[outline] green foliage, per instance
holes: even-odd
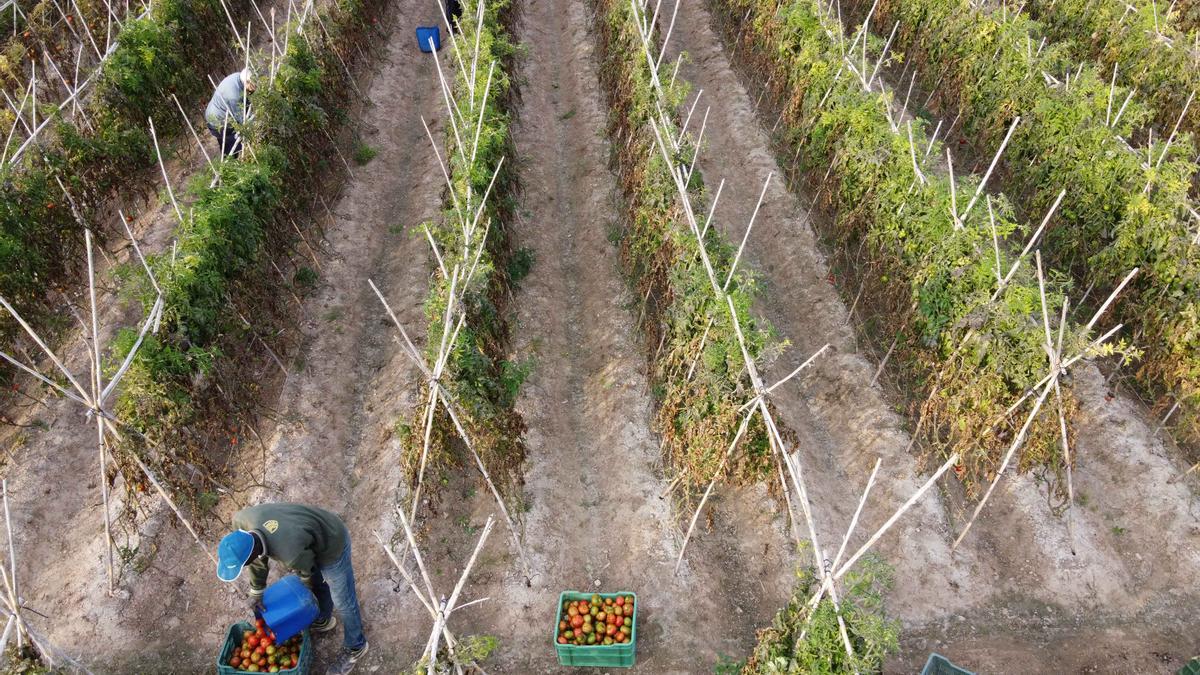
[[[127,21],[117,36],[118,44],[100,69],[94,89],[89,92],[85,115],[91,122],[82,128],[59,118],[13,166],[0,168],[0,295],[10,301],[17,310],[32,317],[40,308],[48,284],[58,286],[71,271],[68,261],[78,258],[84,236],[56,180],[61,180],[72,195],[83,222],[98,222],[111,208],[112,190],[137,185],[129,178],[154,165],[155,159],[147,127],[147,117],[154,117],[161,139],[182,130],[171,94],[176,94],[184,105],[196,106],[207,91],[208,64],[224,60],[222,37],[227,29],[219,0],[161,0],[145,18]],[[44,2],[31,11],[30,41],[66,39],[50,29],[67,30],[52,3]],[[87,0],[79,3],[85,17],[104,19],[106,3]],[[0,320],[0,342],[14,334],[15,322],[6,314]],[[0,79],[13,79],[5,74],[6,62],[0,56]],[[45,21],[44,11],[53,11],[54,21]],[[251,10],[238,6],[236,18]]]
[[[1028,196],[1028,217],[1039,217],[1064,187],[1069,192],[1043,247],[1052,265],[1071,271],[1081,286],[1094,286],[1093,298],[1103,298],[1136,266],[1140,271],[1110,314],[1112,319],[1135,327],[1146,358],[1135,376],[1166,407],[1181,402],[1176,429],[1185,440],[1200,441],[1200,267],[1195,262],[1195,224],[1187,194],[1198,172],[1190,129],[1200,111],[1195,103],[1168,152],[1159,141],[1148,164],[1143,152],[1130,149],[1124,139],[1144,136],[1146,122],[1159,121],[1158,140],[1172,127],[1198,77],[1190,56],[1152,47],[1146,29],[1154,21],[1147,6],[1126,18],[1129,27],[1116,31],[1111,25],[1126,8],[1072,1],[1046,12],[1049,28],[1023,14],[976,8],[964,0],[882,0],[877,9],[878,25],[901,22],[896,41],[929,86],[940,80],[935,101],[949,111],[961,111],[964,134],[990,153],[1001,140],[1013,113],[1023,117],[1004,159],[1011,192]],[[1078,42],[1051,42],[1039,53],[1026,47],[1070,32],[1087,41],[1107,65],[1120,59],[1122,80],[1138,84],[1137,93],[1116,126],[1108,125],[1111,66],[1078,65]],[[1064,79],[1071,72],[1070,86],[1046,87],[1042,72]],[[1127,96],[1127,88],[1119,85],[1113,95],[1113,116]],[[1148,96],[1158,115],[1136,100]],[[1045,10],[1050,2],[1034,2]]]
[[[658,401],[657,426],[664,439],[664,451],[676,472],[692,487],[707,483],[716,471],[742,420],[738,410],[753,391],[724,297],[719,299],[700,260],[700,245],[687,223],[680,197],[655,142],[650,120],[657,117],[656,97],[629,3],[618,0],[600,0],[598,15],[603,55],[601,77],[613,109],[609,131],[612,138],[629,139],[613,145],[628,208],[623,215],[622,259],[646,318],[643,324],[654,376],[653,389]],[[757,280],[743,269],[734,275],[728,289],[753,358],[760,363],[783,348],[772,339],[770,327],[749,313],[750,306],[759,289]],[[770,458],[765,429],[758,417],[746,432],[736,465],[729,468],[731,476],[754,481],[769,471]],[[736,250],[714,227],[709,229],[703,246],[718,276],[725,277]],[[706,200],[701,174],[696,170],[689,186],[697,212]],[[686,95],[685,85],[678,80],[661,107],[674,110]],[[688,140],[672,161],[691,164],[695,151]],[[671,80],[668,65],[661,80]],[[677,136],[677,128],[665,132]]]
[[[455,645],[455,660],[459,663],[480,663],[493,653],[499,644],[499,640],[493,636],[487,635],[470,635],[459,639],[459,643]],[[429,663],[427,657],[423,657],[410,668],[404,671],[404,675],[423,675],[428,672]],[[444,648],[439,656],[437,671],[441,670],[441,664],[451,663],[450,654]]]
[[[508,276],[512,283],[518,283],[526,277],[532,268],[535,261],[535,257],[532,248],[524,247],[513,252],[508,263],[507,270]]]
[[[477,130],[480,142],[475,152],[460,152],[454,130],[446,130],[444,156],[449,158],[453,194],[448,196],[443,217],[428,225],[449,269],[476,267],[470,285],[463,292],[461,308],[466,318],[451,348],[444,383],[450,385],[467,418],[463,420],[482,459],[494,472],[512,479],[525,454],[520,439],[524,424],[512,406],[530,366],[505,360],[509,321],[505,309],[513,286],[533,262],[529,253],[512,252],[508,232],[515,179],[510,129],[511,78],[510,71],[515,52],[508,26],[513,14],[509,1],[488,1],[479,33],[473,20],[460,26],[463,44],[479,46],[478,64],[496,64],[488,87],[489,66],[472,67],[470,53],[448,52],[450,60],[469,59],[465,64],[451,63],[449,67],[457,74],[452,86],[453,99],[465,118],[461,128]],[[451,281],[439,273],[433,281],[423,309],[429,322],[426,358],[432,363],[438,354]],[[453,461],[446,444],[457,435],[448,416],[441,412],[436,418],[431,455],[435,464]],[[415,482],[424,445],[424,434],[414,434],[406,446],[405,467]],[[479,220],[480,226],[468,235],[462,225],[470,203],[469,223],[497,168],[506,155]],[[415,411],[411,428],[423,429],[425,409]],[[479,5],[473,0],[463,3],[464,16],[475,16]],[[483,251],[476,262],[472,255],[483,243]],[[474,137],[462,139],[469,147]],[[482,96],[489,90],[486,106]]]
[[[622,260],[646,319],[642,322],[653,376],[653,391],[659,402],[656,425],[664,441],[664,454],[675,472],[690,486],[706,485],[716,472],[742,421],[738,409],[751,396],[752,388],[724,298],[718,299],[701,260],[701,244],[692,233],[671,174],[656,146],[650,121],[658,116],[656,94],[629,3],[617,0],[599,0],[598,18],[602,51],[601,79],[613,108],[608,131],[613,138],[629,139],[613,146],[624,194]],[[775,343],[770,326],[749,313],[759,288],[756,278],[742,269],[733,278],[727,291],[735,306],[751,356],[757,363],[778,353],[783,346]],[[766,429],[757,416],[743,437],[742,450],[726,470],[736,480],[758,480],[769,471],[770,457]],[[733,260],[734,247],[714,228],[709,228],[703,245],[717,275],[724,278]],[[675,110],[686,94],[686,85],[679,79],[662,102],[662,109]],[[698,212],[707,200],[700,172],[693,173],[689,188]],[[696,153],[689,138],[672,162],[690,162]],[[663,81],[672,77],[668,66]],[[677,128],[666,132],[678,136]]]
[[[36,648],[28,641],[19,649],[14,642],[5,652],[3,656],[4,662],[4,668],[3,672],[7,675],[48,675],[53,671],[43,663],[42,659]]]
[[[356,163],[360,166],[366,165],[368,163],[378,155],[378,149],[361,142],[356,145],[353,157]]]
[[[297,289],[304,293],[308,293],[315,289],[320,277],[317,272],[308,266],[301,266],[296,272],[293,277],[293,283]]]
[[[889,331],[914,337],[896,345],[916,386],[913,399],[922,400],[931,448],[962,456],[960,474],[972,489],[994,474],[1008,445],[1004,434],[988,433],[989,427],[1006,418],[1005,409],[1047,371],[1038,286],[1029,265],[1024,264],[995,302],[991,302],[998,278],[1012,266],[1007,254],[994,255],[988,208],[980,203],[958,228],[951,218],[952,195],[949,178],[926,169],[924,182],[914,172],[907,132],[894,133],[884,113],[882,94],[866,91],[850,77],[839,77],[841,59],[831,19],[808,0],[795,0],[778,9],[772,0],[726,0],[727,19],[749,16],[753,24],[744,42],[753,65],[773,73],[774,93],[782,108],[788,143],[797,147],[801,177],[829,177],[827,205],[835,214],[831,235],[843,252],[863,251],[868,260],[856,268],[885,309],[883,320]],[[1061,466],[1057,421],[1043,415],[1034,425],[1022,454],[1022,466]],[[992,199],[998,237],[1025,236],[1029,229],[1018,224],[1009,201],[1001,195]],[[979,179],[959,176],[956,187],[960,213],[973,196]],[[1051,277],[1047,300],[1053,316],[1062,301],[1062,281]],[[912,128],[914,147],[924,148],[929,142],[924,123],[917,119]],[[1069,325],[1065,344],[1070,351],[1082,345],[1083,335]],[[1069,422],[1074,408],[1069,390],[1065,392]]]
[[[811,569],[799,569],[796,588],[790,601],[776,616],[771,627],[760,631],[758,642],[742,673],[763,675],[807,675],[881,672],[885,656],[898,650],[899,623],[885,617],[883,595],[892,586],[893,569],[878,558],[868,555],[843,577],[839,609],[855,654],[853,660],[846,654],[838,623],[839,612],[828,597],[823,598],[809,620],[808,601],[821,584]]]
[[[1184,112],[1190,93],[1200,90],[1200,73],[1191,49],[1192,41],[1166,19],[1166,7],[1157,7],[1154,3],[1114,4],[1073,0],[1034,0],[1028,7],[1032,17],[1036,18],[1048,39],[1061,42],[1075,60],[1095,60],[1110,77],[1115,64],[1119,64],[1116,81],[1135,89],[1150,109],[1151,118],[1159,133],[1169,133],[1178,122],[1179,130],[1190,135],[1194,143],[1200,127],[1200,106],[1192,105]],[[1193,157],[1200,148],[1193,144]]]

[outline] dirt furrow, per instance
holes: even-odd
[[[1120,402],[1095,406],[1079,429],[1077,483],[1092,501],[1076,511],[1077,556],[1070,555],[1065,524],[1046,504],[1046,487],[1034,476],[1007,477],[971,535],[953,556],[949,547],[964,517],[955,484],[940,495],[930,493],[880,544],[879,550],[896,568],[896,588],[889,596],[891,612],[905,623],[904,651],[891,665],[904,673],[919,668],[930,644],[924,637],[962,621],[969,628],[947,632],[935,646],[987,671],[1005,672],[1007,657],[1033,653],[1018,631],[1006,650],[982,661],[954,636],[1001,631],[1018,616],[1028,625],[1105,625],[1155,615],[1155,632],[1182,630],[1181,619],[1196,600],[1181,592],[1190,571],[1142,562],[1161,556],[1191,571],[1197,562],[1196,532],[1188,515],[1196,499],[1190,487],[1168,480],[1179,471],[1150,429]],[[698,4],[683,3],[674,30],[675,47],[689,52],[691,59],[680,70],[712,107],[699,164],[709,184],[727,181],[715,219],[733,240],[740,239],[766,174],[776,172],[745,257],[766,279],[761,309],[795,347],[770,370],[783,375],[827,340],[837,350],[797,386],[776,398],[785,421],[796,429],[825,548],[836,548],[875,457],[884,458],[879,481],[855,542],[860,542],[923,481],[914,458],[906,453],[905,421],[872,382],[878,364],[858,351],[854,332],[813,230],[812,217],[780,181],[769,133],[759,122],[760,107],[734,72],[706,10]],[[1048,663],[1077,663],[1085,653],[1098,664],[1112,654],[1097,650],[1081,630],[1060,638],[1077,652],[1043,654]],[[1149,472],[1159,493],[1148,501],[1127,476]],[[1080,373],[1080,384],[1098,394],[1089,400],[1104,401],[1094,368]],[[1172,541],[1154,535],[1164,525],[1176,534]],[[1137,524],[1114,527],[1117,519]],[[1133,534],[1137,544],[1120,540]]]

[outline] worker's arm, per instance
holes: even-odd
[[[265,589],[269,571],[269,559],[265,556],[260,556],[255,560],[246,565],[249,576],[250,586],[250,594],[252,598],[256,598],[261,597]]]

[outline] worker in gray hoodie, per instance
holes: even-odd
[[[208,129],[216,139],[224,156],[240,157],[242,142],[238,127],[245,122],[250,106],[250,94],[254,92],[256,87],[251,71],[244,69],[223,79],[217,87],[206,109],[205,118]]]

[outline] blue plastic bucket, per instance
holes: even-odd
[[[283,642],[307,628],[318,617],[319,611],[317,599],[296,574],[284,577],[265,589],[262,602],[264,608],[261,615],[268,627],[274,632],[276,641]]]
[[[423,26],[416,28],[416,34],[420,50],[425,53],[429,53],[433,51],[440,50],[440,29],[436,26]],[[431,39],[433,44],[432,50],[430,46]]]

